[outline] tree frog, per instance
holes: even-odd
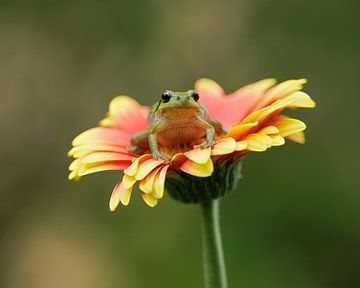
[[[152,107],[148,115],[148,129],[132,136],[131,142],[132,146],[128,149],[133,152],[151,152],[153,159],[162,159],[169,163],[171,155],[193,149],[194,147],[203,148],[211,147],[215,145],[215,135],[223,132],[223,128],[219,122],[210,118],[206,109],[199,101],[199,93],[193,90],[189,90],[186,92],[176,92],[168,90],[162,93],[160,101],[156,102]]]

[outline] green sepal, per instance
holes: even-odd
[[[241,177],[241,163],[240,158],[232,161],[227,161],[219,165],[215,165],[213,173],[210,177],[196,177],[183,172],[172,172],[166,177],[165,188],[166,192],[174,199],[184,203],[197,203],[210,201],[210,200],[222,197],[227,194],[230,194],[236,187]]]

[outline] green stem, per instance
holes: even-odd
[[[203,245],[204,276],[205,284],[205,288],[228,288],[227,281],[225,265],[221,236],[220,226],[219,211],[219,199],[213,199],[212,201],[206,202],[201,203],[202,211],[202,223]]]

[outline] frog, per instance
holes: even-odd
[[[161,95],[161,99],[152,105],[147,118],[148,124],[148,128],[145,130],[133,135],[131,139],[131,146],[128,150],[132,152],[147,151],[151,153],[153,159],[157,160],[161,159],[170,164],[171,153],[164,152],[173,150],[177,151],[190,150],[195,148],[204,149],[215,146],[215,136],[224,132],[221,123],[215,119],[211,119],[205,106],[199,101],[200,97],[198,92],[192,89],[185,92],[176,92],[169,90],[164,91]]]

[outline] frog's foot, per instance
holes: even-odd
[[[160,159],[165,161],[166,164],[170,164],[171,162],[171,160],[169,156],[165,154],[158,151],[156,151],[152,153],[152,155],[153,159],[158,160]]]
[[[216,142],[213,140],[207,140],[202,143],[198,145],[195,145],[194,148],[206,149],[207,148],[212,147],[214,146]]]
[[[126,150],[130,152],[135,153],[138,149],[138,147],[136,146],[131,146],[126,149]]]

